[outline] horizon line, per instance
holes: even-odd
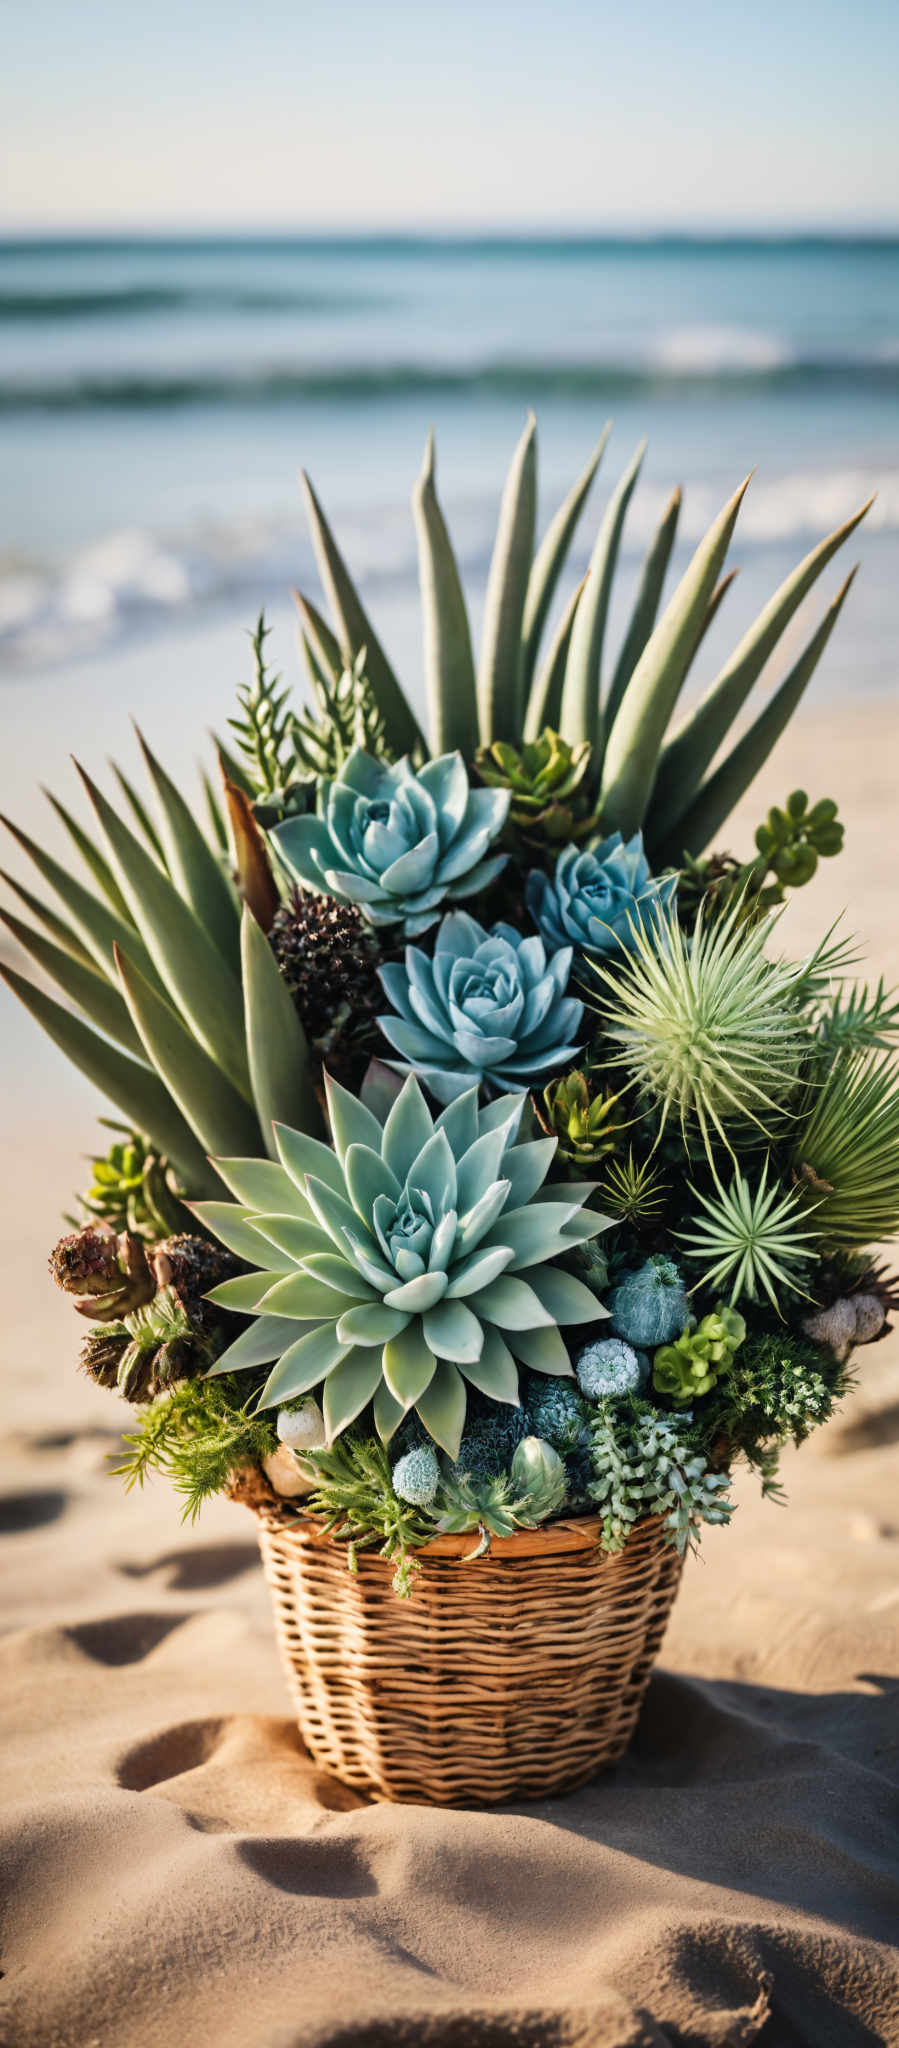
[[[593,246],[642,244],[658,247],[682,244],[852,244],[864,241],[889,245],[899,241],[899,218],[895,223],[817,224],[791,223],[728,226],[711,224],[613,226],[492,224],[486,227],[461,224],[354,225],[346,223],[294,227],[210,224],[185,227],[162,224],[110,225],[0,225],[0,248],[39,243],[116,244],[139,242],[269,242],[275,244],[376,243],[469,245],[520,244]]]

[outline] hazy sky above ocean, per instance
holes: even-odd
[[[7,12],[0,100],[5,166],[1,215],[9,227],[244,228],[461,224],[635,226],[795,224],[896,225],[899,214],[899,136],[895,100],[899,55],[899,11],[892,0],[764,0],[726,14],[711,0],[649,0],[629,9],[587,0],[555,0],[553,7],[464,0],[440,6],[413,0],[343,0],[339,8],[263,0],[248,8],[226,0],[158,0],[151,9],[130,0],[41,0]]]

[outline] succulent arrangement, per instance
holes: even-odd
[[[795,791],[761,823],[748,858],[715,848],[717,836],[797,707],[845,600],[849,577],[791,668],[738,739],[732,728],[796,611],[866,508],[805,557],[679,723],[676,708],[731,578],[723,571],[745,486],[731,497],[665,599],[681,503],[677,492],[648,551],[619,648],[606,633],[621,537],[643,450],[612,493],[583,579],[565,598],[561,577],[605,441],[536,543],[536,436],[531,420],[516,451],[502,501],[477,655],[429,448],[413,499],[421,569],[428,732],[393,671],[310,485],[309,515],[331,619],[298,595],[306,704],[268,666],[263,618],[201,828],[194,803],[144,745],[151,805],[118,770],[113,799],[84,774],[93,829],[54,803],[85,875],[12,827],[43,888],[9,878],[30,917],[2,913],[41,979],[3,969],[14,993],[116,1112],[115,1135],[50,1262],[86,1324],[82,1367],[138,1409],[122,1468],[130,1482],[166,1470],[193,1511],[216,1489],[295,1517],[318,1517],[354,1559],[370,1544],[394,1561],[399,1593],[414,1585],[415,1552],[439,1534],[471,1534],[473,1559],[502,1537],[561,1516],[592,1515],[601,1546],[618,1550],[649,1516],[681,1550],[731,1513],[730,1470],[742,1456],[774,1492],[779,1448],[825,1420],[848,1387],[852,1351],[882,1334],[897,1296],[872,1249],[899,1229],[899,1001],[852,979],[853,949],[829,934],[806,960],[782,956],[779,908],[843,843],[835,803]]]

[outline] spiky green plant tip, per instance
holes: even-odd
[[[708,921],[701,905],[692,937],[685,933],[672,906],[647,927],[633,924],[634,947],[621,969],[594,968],[610,992],[599,1002],[606,1038],[614,1048],[608,1064],[621,1068],[659,1115],[661,1131],[676,1117],[686,1145],[697,1132],[711,1160],[716,1143],[731,1151],[742,1136],[772,1137],[793,1109],[808,1056],[808,1032],[795,995],[803,970],[792,963],[768,960],[765,952],[774,920],[747,929],[738,901],[717,920]]]
[[[853,1248],[882,1242],[899,1231],[899,1078],[892,1055],[872,1049],[841,1052],[819,1089],[810,1091],[810,1106],[797,1131],[793,1145],[798,1201],[809,1210],[811,1224],[829,1248]]]
[[[703,1268],[693,1291],[730,1288],[729,1301],[731,1308],[740,1300],[758,1302],[766,1298],[780,1317],[782,1293],[807,1296],[806,1270],[821,1240],[796,1188],[784,1189],[775,1178],[768,1182],[770,1155],[766,1155],[754,1187],[735,1163],[731,1184],[726,1190],[716,1178],[716,1194],[708,1195],[695,1188],[690,1191],[701,1212],[690,1230],[674,1232],[690,1262]]]

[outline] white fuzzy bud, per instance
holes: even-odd
[[[297,1408],[283,1409],[279,1412],[277,1420],[277,1432],[281,1443],[296,1451],[306,1452],[325,1447],[326,1433],[322,1412],[317,1402],[311,1398]]]
[[[294,1451],[282,1443],[277,1450],[264,1458],[262,1468],[274,1491],[282,1497],[297,1498],[307,1495],[315,1490],[316,1481],[306,1477]]]

